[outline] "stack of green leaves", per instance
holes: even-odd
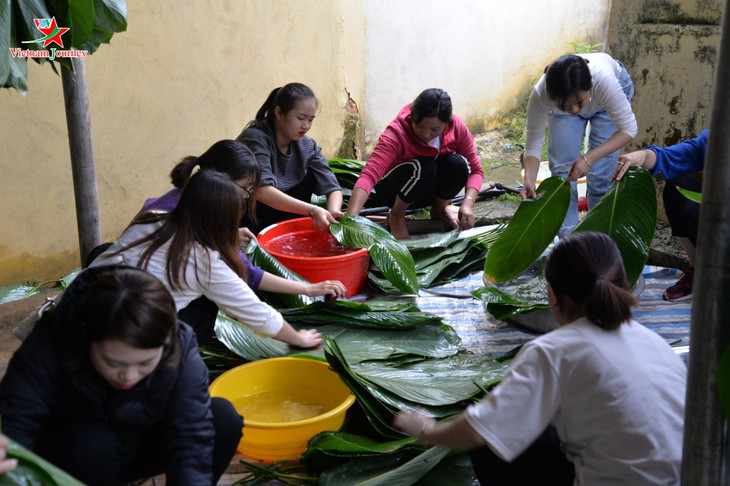
[[[361,171],[365,165],[365,161],[340,158],[332,158],[327,160],[330,167],[333,171],[339,183],[343,190],[352,190],[359,176]]]
[[[364,217],[346,215],[335,223],[330,225],[330,230],[340,244],[347,247],[368,249],[371,260],[371,268],[375,265],[392,287],[405,294],[417,294],[419,286],[416,274],[414,259],[406,246],[401,242],[395,239],[388,231]]]
[[[463,236],[459,231],[453,231],[424,238],[401,241],[411,254],[413,259],[418,287],[423,288],[429,288],[462,278],[473,272],[482,268],[490,245],[498,239],[500,234],[504,231],[504,224],[487,229],[481,233],[474,236]],[[369,281],[383,291],[389,293],[397,291],[393,284],[385,276],[378,266],[373,266],[369,274]]]
[[[446,357],[458,353],[461,341],[457,333],[436,315],[422,312],[416,307],[406,303],[381,299],[364,303],[341,301],[313,303],[302,308],[285,309],[281,311],[285,319],[296,328],[315,328],[332,339],[337,338],[350,362],[399,358],[409,355],[432,358]],[[292,350],[279,341],[259,336],[247,328],[219,312],[215,328],[217,340],[223,345],[215,343],[201,347],[201,352],[212,374],[226,370],[244,362],[280,356],[303,355],[324,360],[323,350]]]

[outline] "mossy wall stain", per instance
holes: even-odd
[[[634,149],[652,144],[664,146],[695,136],[709,125],[720,27],[724,3],[717,0],[644,0],[613,0],[611,7],[608,38],[609,52],[624,63],[634,77],[636,92],[632,105],[639,125],[639,134],[627,149]]]

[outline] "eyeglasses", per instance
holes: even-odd
[[[253,185],[249,185],[245,187],[241,185],[236,182],[234,182],[237,186],[243,190],[246,195],[247,193],[247,197],[251,197],[255,191],[255,187]]]

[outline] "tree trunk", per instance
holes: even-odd
[[[81,267],[85,265],[85,260],[90,251],[101,243],[101,234],[98,195],[92,144],[88,97],[84,62],[75,58],[71,58],[74,71],[65,68],[61,68],[70,152],[74,188]]]
[[[704,172],[699,228],[690,340],[690,349],[684,434],[682,484],[697,486],[730,485],[730,464],[727,421],[718,395],[717,380],[718,363],[730,343],[730,242],[730,206],[726,197],[730,192],[730,98],[726,94],[730,88],[730,63],[726,57],[730,51],[730,13],[726,4],[724,12],[718,54],[710,132]]]

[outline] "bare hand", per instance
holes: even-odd
[[[312,297],[325,295],[337,298],[341,298],[345,296],[346,290],[345,286],[338,280],[327,280],[321,282],[309,284],[305,295]]]
[[[402,431],[410,436],[420,440],[422,437],[423,433],[433,428],[436,423],[435,419],[421,412],[413,411],[401,411],[395,416],[393,423],[394,427]]]
[[[315,226],[321,231],[328,231],[330,224],[337,222],[330,212],[325,209],[317,206],[312,215],[312,219]]]
[[[248,245],[248,244],[251,240],[255,240],[255,236],[248,228],[244,227],[240,228],[239,229],[239,237],[241,246],[244,247]]]
[[[640,167],[644,165],[646,159],[647,153],[644,149],[630,153],[624,154],[619,157],[615,173],[612,177],[612,181],[621,180],[631,166]]]
[[[467,207],[463,203],[459,210],[458,218],[459,222],[459,230],[465,230],[473,228],[475,221],[473,209],[471,206]]]
[[[300,341],[297,345],[298,347],[308,349],[317,349],[321,346],[323,341],[321,333],[315,329],[306,329],[304,330],[300,330],[296,333]]]
[[[537,198],[535,182],[527,179],[523,182],[523,186],[520,192],[520,196],[524,199],[535,199]]]
[[[590,167],[586,161],[585,162],[584,156],[579,156],[573,163],[570,170],[568,174],[568,178],[572,181],[576,181],[581,178],[586,176],[588,174]]]
[[[9,447],[9,440],[4,436],[0,435],[0,474],[3,474],[13,470],[17,467],[18,462],[17,459],[7,459],[7,451]]]
[[[341,218],[346,214],[340,210],[329,210],[330,214],[337,220]]]

